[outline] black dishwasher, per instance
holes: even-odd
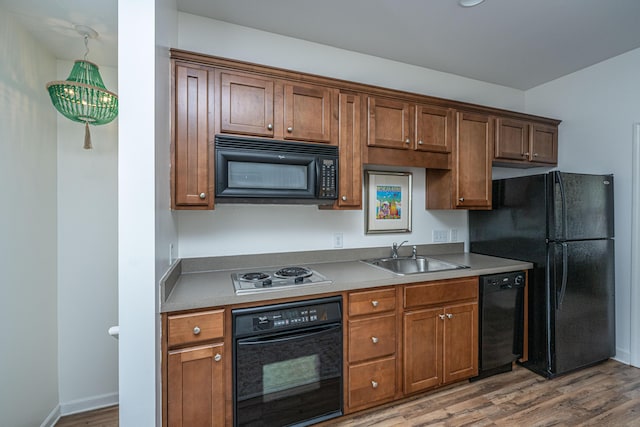
[[[523,355],[524,300],[525,273],[520,271],[480,276],[480,305],[479,364],[479,375],[474,379],[479,379],[511,370],[513,362]]]

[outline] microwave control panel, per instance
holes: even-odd
[[[320,170],[320,185],[318,198],[329,199],[333,199],[337,198],[337,185],[338,181],[337,174],[337,158],[319,158]]]

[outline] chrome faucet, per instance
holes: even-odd
[[[407,240],[406,240],[398,244],[395,242],[393,242],[392,247],[392,258],[397,259],[398,257],[398,251],[402,245],[408,242]]]

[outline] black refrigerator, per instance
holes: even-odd
[[[566,173],[555,171],[548,173],[493,181],[492,211],[469,211],[470,252],[533,262],[534,266],[529,275],[528,309],[529,332],[528,341],[529,358],[523,365],[537,373],[549,378],[597,363],[615,355],[614,261],[613,176]]]

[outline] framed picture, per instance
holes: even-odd
[[[365,175],[366,203],[365,216],[366,214],[365,229],[366,234],[381,233],[399,233],[411,231],[412,192],[412,174],[408,172],[396,172],[372,171],[366,170]]]

